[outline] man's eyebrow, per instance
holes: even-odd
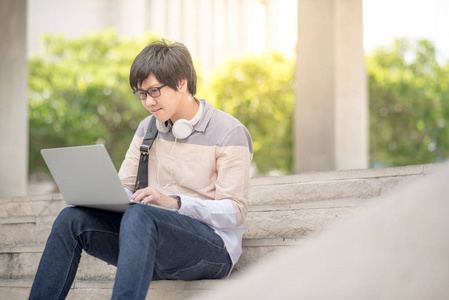
[[[149,89],[153,88],[157,88],[161,85],[157,84],[153,84],[155,85],[150,85],[148,88],[144,89],[143,90],[142,86],[139,88],[136,89],[142,91],[147,91]]]

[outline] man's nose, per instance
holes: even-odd
[[[145,100],[147,105],[155,105],[156,103],[156,102],[155,98],[152,97],[148,94],[146,94],[146,98]]]

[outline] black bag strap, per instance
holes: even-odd
[[[153,116],[150,121],[150,123],[146,132],[144,139],[140,148],[140,154],[141,152],[139,163],[138,171],[136,179],[135,187],[134,188],[134,193],[138,189],[146,188],[148,185],[148,163],[149,149],[151,148],[154,141],[157,136],[158,132],[156,125],[156,118]]]

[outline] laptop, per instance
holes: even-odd
[[[119,178],[116,170],[104,145],[90,145],[88,146],[82,146],[46,149],[42,149],[41,153],[66,203],[70,205],[87,207],[106,210],[116,212],[124,212],[132,203]],[[160,208],[166,208],[156,205],[148,204]]]

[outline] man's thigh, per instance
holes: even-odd
[[[221,278],[227,275],[232,264],[223,241],[210,227],[194,219],[175,212],[149,206],[141,205],[137,205],[136,209],[141,209],[146,216],[146,220],[153,223],[157,232],[157,239],[155,263],[155,279],[192,280]]]
[[[61,213],[55,223],[56,226],[69,229],[83,250],[87,253],[104,261],[113,265],[117,264],[119,249],[119,231],[122,214],[101,210],[83,207],[66,207]]]

